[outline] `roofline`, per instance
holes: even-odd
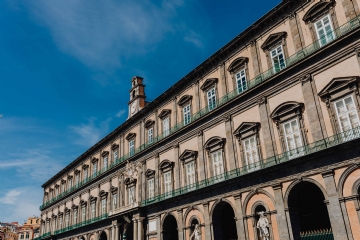
[[[275,20],[284,19],[273,15],[280,12],[286,7],[294,3],[297,6],[301,6],[307,3],[311,2],[311,0],[281,0],[283,1],[269,11],[230,41],[217,51],[196,67],[173,85],[147,105],[132,117],[128,119],[114,130],[87,150],[52,177],[40,186],[44,188],[63,175],[84,158],[90,156],[101,146],[112,138],[112,137],[122,133],[127,127],[145,116],[153,108],[154,108],[163,102],[164,98],[167,99],[172,97],[175,90],[191,82],[196,78],[218,65],[224,58],[243,46],[245,46],[263,32],[266,30],[259,28],[262,23],[270,17],[275,17],[271,20]],[[286,8],[285,13],[290,13]],[[271,22],[271,26],[275,25]]]

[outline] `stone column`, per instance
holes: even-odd
[[[160,187],[159,170],[159,154],[157,153],[155,153],[155,171],[154,188],[154,192],[155,196],[159,195],[160,191]]]
[[[110,210],[111,206],[112,195],[111,190],[112,184],[112,180],[110,177],[109,182],[109,186],[108,190],[107,201],[106,212],[109,213],[111,209]]]
[[[349,240],[353,240],[353,238],[350,222],[348,213],[346,207],[345,202],[343,199],[340,203],[341,209],[344,217],[345,225],[346,229],[348,234]]]
[[[119,188],[118,186],[119,190],[119,207],[122,206],[124,206],[124,199],[125,201],[124,196],[124,176],[121,174],[119,178]]]
[[[334,237],[334,239],[339,240],[348,240],[348,234],[346,230],[343,214],[342,213],[334,178],[334,174],[332,170],[322,173],[323,178],[325,183],[326,190],[328,195],[328,204],[327,206],[331,225]]]
[[[98,195],[96,203],[96,212],[95,216],[98,217],[100,216],[100,208],[101,204],[100,201],[101,201],[99,193],[100,193],[100,183],[98,186]]]
[[[201,109],[200,102],[200,96],[199,92],[200,94],[199,80],[197,80],[195,84],[195,112],[197,112]]]
[[[205,239],[208,240],[212,240],[211,227],[209,212],[209,204],[208,202],[204,202],[203,204],[204,212],[205,230]]]
[[[323,121],[323,116],[321,111],[320,104],[318,100],[317,92],[315,88],[315,84],[313,87],[313,82],[310,74],[309,74],[299,79],[301,80],[302,86],[302,92],[304,97],[304,101],[305,107],[307,113],[310,126],[310,130],[312,134],[313,140],[313,141],[317,141],[327,137],[324,120]]]
[[[146,179],[145,175],[146,169],[146,160],[142,162],[142,167],[141,180],[142,186],[141,190],[142,188],[141,195],[142,196],[141,199],[142,201],[146,199],[146,190],[145,192],[146,186]]]
[[[296,14],[296,12],[289,14],[289,21],[291,32],[292,37],[295,48],[295,52],[296,52],[300,51],[303,47],[303,43],[304,43],[302,31],[301,27],[298,25],[300,24],[299,21],[300,20],[298,14]]]
[[[157,228],[156,226],[157,232],[157,240],[161,240],[161,215],[158,215],[156,218],[156,222]]]
[[[144,232],[143,225],[143,221],[144,217],[139,217],[138,222],[138,239],[140,240],[144,240],[143,234]]]
[[[133,238],[134,240],[138,240],[138,220],[136,219],[132,219],[133,221]]]
[[[251,58],[253,62],[254,74],[256,76],[257,76],[261,73],[262,73],[261,59],[258,52],[259,52],[259,50],[258,45],[256,40],[252,40],[250,44],[250,48]]]
[[[234,147],[233,131],[231,121],[231,117],[232,116],[228,115],[224,117],[225,122],[226,138],[227,140],[226,147],[229,158],[229,163],[230,165],[228,170],[233,170],[237,168],[237,164],[235,156],[236,151]]]
[[[246,240],[244,224],[243,210],[242,207],[241,198],[241,194],[239,194],[234,196],[235,201],[236,213],[236,222],[238,239],[241,240]]]
[[[143,145],[146,141],[145,140],[145,136],[144,132],[145,126],[144,128],[145,119],[144,119],[140,121],[140,137],[139,135],[140,139],[140,143],[139,146]]]
[[[179,240],[184,240],[183,225],[183,214],[182,209],[178,209],[177,211],[178,215],[178,236]]]
[[[177,142],[173,147],[174,151],[174,160],[176,164],[175,171],[175,189],[177,189],[181,186],[180,177],[180,169],[181,163],[179,159],[179,146]]]
[[[284,204],[282,192],[282,187],[281,183],[277,184],[272,186],[275,196],[275,205],[277,213],[276,216],[277,220],[277,224],[279,227],[279,231],[280,239],[283,240],[290,240],[290,239],[286,217]]]
[[[266,154],[266,158],[271,157],[277,154],[276,145],[275,139],[273,137],[274,133],[273,132],[273,126],[271,120],[269,116],[270,114],[268,110],[268,106],[267,101],[265,97],[262,97],[258,99],[258,100],[260,115],[260,122],[264,140],[265,150]]]
[[[174,117],[173,126],[175,126],[177,124],[178,120],[178,113],[177,109],[178,111],[177,104],[177,98],[176,95],[173,99],[173,103]],[[169,127],[171,128],[172,126],[170,125]],[[170,123],[171,125],[171,120]]]
[[[199,181],[204,180],[206,177],[206,163],[204,149],[203,144],[204,146],[203,139],[203,132],[201,129],[198,133],[198,138],[197,136],[198,148],[199,152],[198,153],[198,169],[197,169],[200,174],[199,175]]]
[[[158,116],[158,110],[155,110],[155,115],[154,122],[155,120],[154,127],[154,133],[153,133],[155,137],[159,135],[158,127],[159,123]]]
[[[225,62],[223,62],[219,64],[220,79],[220,83],[222,87],[222,96],[225,96],[229,90],[228,90],[226,78],[226,75]],[[220,99],[220,96],[219,97]]]
[[[115,237],[115,227],[117,223],[117,221],[116,220],[112,222],[111,235],[111,240],[116,240]]]

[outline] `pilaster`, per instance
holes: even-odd
[[[184,236],[183,221],[183,214],[182,209],[178,209],[180,210],[177,210],[178,218],[178,236],[179,240],[184,240]]]
[[[203,132],[201,129],[198,133],[198,137],[197,138],[199,154],[198,155],[198,170],[200,174],[199,175],[199,181],[201,181],[205,179],[206,177],[206,163],[204,149],[203,144],[204,146],[203,136]]]
[[[272,184],[273,191],[274,189],[275,201],[275,205],[277,213],[276,215],[278,227],[279,226],[279,231],[280,239],[283,240],[290,240],[290,236],[289,234],[288,227],[285,210],[282,192],[282,187],[281,183],[273,185]]]
[[[209,204],[208,202],[204,202],[203,205],[204,213],[205,229],[205,239],[208,240],[212,240],[211,227],[209,211]]]
[[[241,240],[246,240],[244,222],[244,218],[242,205],[241,200],[241,194],[239,194],[234,196],[236,209],[236,223],[238,239]]]
[[[228,142],[226,145],[227,151],[229,158],[229,164],[230,164],[229,168],[230,171],[236,169],[237,167],[237,162],[235,157],[236,151],[234,145],[234,141],[232,124],[231,117],[230,115],[224,117],[225,123],[226,138]]]
[[[261,128],[264,140],[265,150],[266,154],[266,158],[276,155],[277,151],[276,150],[276,143],[273,137],[273,127],[269,114],[267,100],[265,97],[260,97],[258,100],[260,116],[260,120]]]

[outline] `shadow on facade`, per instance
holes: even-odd
[[[172,215],[167,215],[165,219],[163,225],[163,230],[162,232],[163,236],[163,240],[178,240],[178,229],[177,222],[174,216]]]

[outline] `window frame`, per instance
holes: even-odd
[[[173,193],[174,187],[174,167],[175,163],[165,159],[159,165],[159,169],[161,172],[161,190],[162,196],[163,194],[165,198],[171,198]],[[170,179],[171,191],[169,191],[165,192],[165,174],[170,174]]]
[[[185,105],[182,109],[182,113],[184,114],[182,114],[183,118],[183,125],[187,125],[191,123],[191,104],[189,104]]]
[[[327,44],[335,39],[335,35],[332,20],[330,14],[326,14],[318,19],[314,22],[315,30],[318,42],[319,42],[320,47],[321,47]],[[328,34],[326,34],[325,28],[324,24],[325,25],[323,21],[326,17],[328,18],[330,27],[331,29],[332,35],[332,39],[330,40],[327,39]],[[323,26],[322,27],[325,33],[326,43],[322,43],[319,33],[318,22],[321,22]]]
[[[184,186],[187,186],[188,191],[191,191],[197,188],[196,184],[198,180],[197,161],[198,151],[195,151],[186,149],[179,157],[179,159],[182,163],[183,182]],[[189,164],[192,163],[194,164],[194,184],[191,186],[188,180],[187,164]]]

